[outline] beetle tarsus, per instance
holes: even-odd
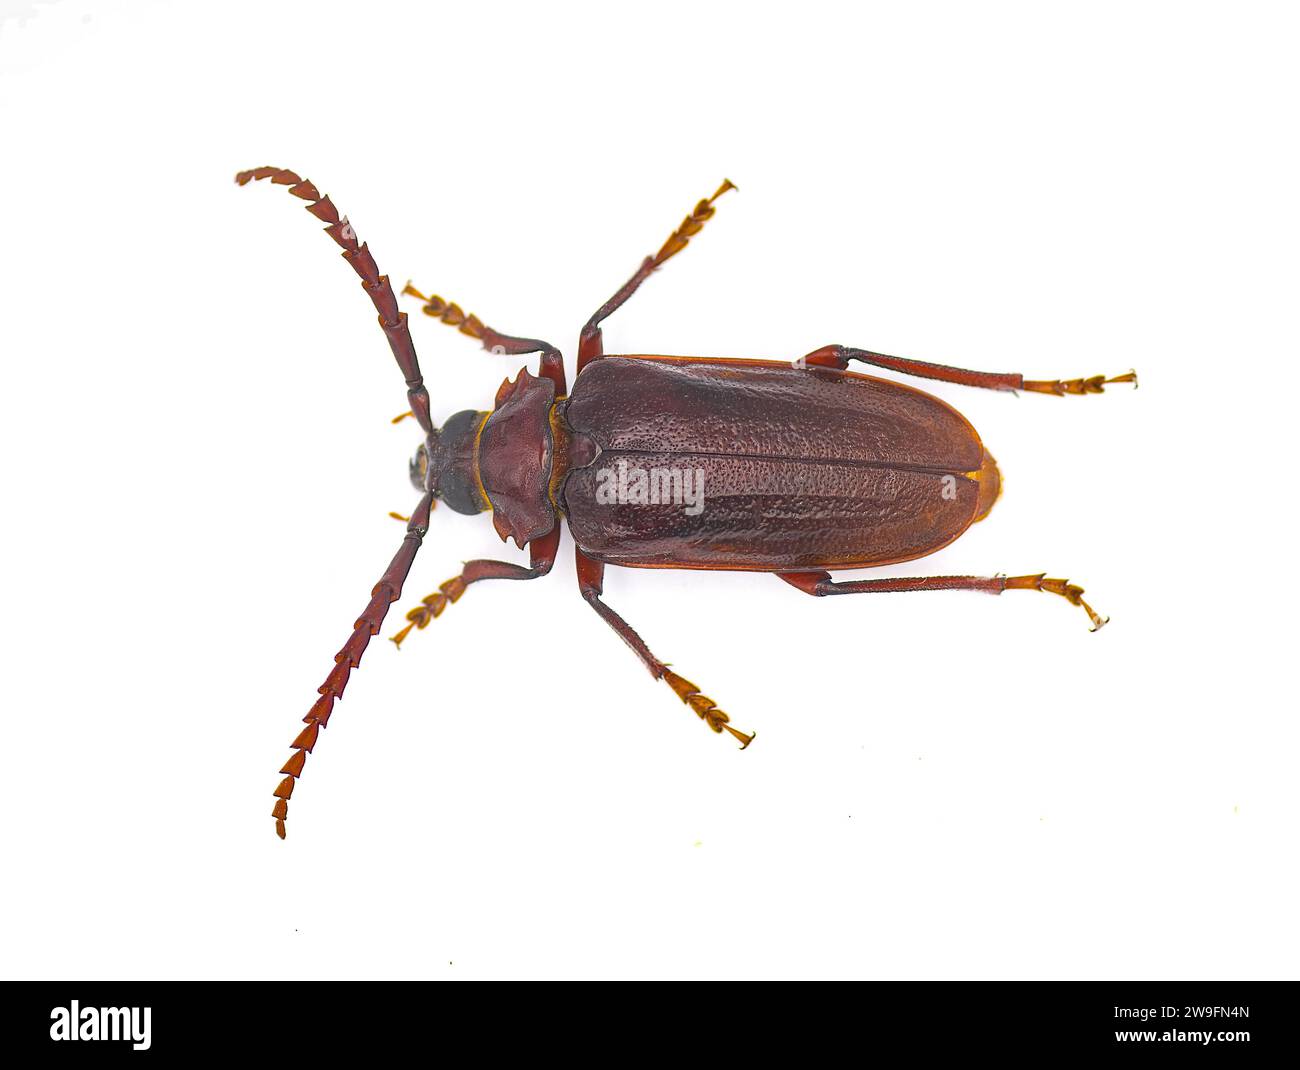
[[[752,733],[744,733],[730,725],[725,725],[727,731],[735,738],[741,742],[740,750],[745,750],[753,742],[756,737],[756,732]]]
[[[1021,387],[1024,391],[1052,394],[1057,396],[1074,395],[1099,394],[1104,392],[1104,386],[1114,384],[1131,382],[1136,390],[1138,383],[1137,373],[1133,370],[1110,378],[1099,375],[1088,378],[1044,381],[1025,380]]]
[[[423,302],[421,311],[426,315],[436,319],[445,324],[456,328],[462,333],[479,340],[483,339],[485,326],[474,313],[467,314],[454,302],[449,302],[437,295],[428,296],[418,291],[409,280],[402,289],[402,294],[413,296]]]
[[[1064,579],[1046,578],[1046,573],[1032,575],[1005,578],[1003,590],[1035,590],[1055,594],[1064,598],[1072,604],[1084,609],[1093,624],[1091,631],[1096,632],[1108,623],[1111,618],[1100,616],[1082,597],[1084,592],[1083,588]]]
[[[714,202],[726,192],[738,188],[725,178],[722,183],[711,197],[701,200],[673,233],[653,258],[653,270],[659,268],[668,259],[675,255],[686,247],[690,239],[702,229],[705,222],[715,214]]]
[[[464,592],[466,585],[462,577],[458,575],[440,585],[439,589],[422,599],[420,604],[406,614],[405,619],[410,623],[389,639],[398,647],[414,627],[422,630],[434,619],[441,615],[449,603],[457,601]]]
[[[673,672],[665,666],[662,670],[662,677],[683,702],[691,708],[715,733],[720,734],[725,731],[742,743],[741,750],[745,749],[756,735],[742,732],[729,723],[729,716],[719,708],[713,700],[701,693],[696,685]]]

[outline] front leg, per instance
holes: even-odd
[[[436,295],[426,297],[408,281],[401,293],[418,298],[423,303],[421,312],[447,325],[457,328],[461,333],[480,341],[484,349],[495,354],[512,355],[524,355],[541,352],[540,375],[552,379],[556,388],[556,398],[567,395],[566,379],[561,354],[554,346],[540,340],[502,334],[485,325],[475,314],[467,314],[454,302],[449,302]]]
[[[1008,391],[1022,390],[1056,395],[1102,393],[1105,385],[1132,382],[1136,388],[1138,380],[1134,370],[1108,379],[1100,375],[1085,379],[1059,380],[1025,380],[1020,373],[989,373],[936,364],[831,344],[809,353],[798,362],[802,365],[828,367],[845,370],[853,360],[909,375],[961,385]]]
[[[684,703],[690,707],[715,733],[727,732],[742,743],[741,750],[745,749],[754,738],[754,734],[746,734],[730,725],[728,715],[719,708],[713,700],[702,694],[694,684],[673,672],[653,654],[638,634],[621,616],[602,601],[604,564],[589,557],[577,548],[576,553],[578,577],[582,596],[625,642],[644,664],[655,679],[663,679]]]
[[[530,566],[526,567],[515,563],[489,559],[478,559],[467,562],[461,573],[440,585],[438,590],[425,597],[420,604],[406,613],[407,625],[389,639],[398,647],[414,628],[422,630],[445,610],[448,604],[456,602],[471,584],[488,579],[532,580],[547,575],[552,568],[558,549],[560,533],[560,526],[558,522],[551,532],[529,543]]]

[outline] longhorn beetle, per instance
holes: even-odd
[[[537,377],[524,368],[497,391],[492,411],[463,410],[436,427],[406,318],[367,246],[311,182],[286,169],[262,167],[235,175],[238,185],[266,178],[304,200],[359,276],[407,385],[410,413],[425,435],[408,467],[421,499],[407,520],[406,534],[325,679],[284,764],[272,816],[281,839],[294,786],[362,654],[400,594],[438,501],[465,515],[491,510],[497,534],[529,549],[530,565],[475,559],[406,614],[407,625],[390,638],[397,644],[438,616],[472,584],[489,579],[533,580],[548,574],[557,556],[563,517],[574,539],[581,596],[649,668],[716,733],[727,732],[746,748],[754,737],[737,729],[715,702],[657,658],[634,629],[601,599],[604,566],[763,571],[812,596],[955,589],[980,591],[1033,590],[1059,595],[1086,612],[1095,631],[1107,622],[1082,597],[1082,587],[1044,574],[832,580],[828,570],[865,568],[916,559],[942,548],[988,514],[1000,492],[999,468],[968,421],[951,406],[915,388],[846,370],[853,361],[923,378],[989,389],[1065,395],[1099,394],[1110,383],[1137,383],[1136,373],[1067,380],[1025,380],[1020,374],[973,371],[836,345],[824,346],[793,362],[604,353],[600,324],[700,231],[731,182],[699,202],[668,239],[589,320],[580,333],[573,390],[569,389],[560,351],[544,341],[500,333],[438,295],[427,297],[408,283],[402,292],[421,301],[423,312],[505,356],[541,354]]]

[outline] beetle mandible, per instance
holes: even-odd
[[[263,167],[236,174],[238,185],[266,178],[304,200],[361,279],[406,383],[410,413],[425,434],[410,464],[411,480],[422,496],[407,521],[406,534],[325,679],[284,764],[272,815],[282,839],[292,791],[349,678],[401,592],[438,500],[462,514],[490,511],[499,536],[529,550],[530,565],[476,559],[408,612],[395,644],[439,615],[472,584],[487,579],[532,580],[547,575],[556,559],[563,517],[574,539],[581,596],[659,678],[716,733],[727,732],[746,748],[754,737],[737,729],[714,701],[656,657],[635,630],[601,599],[604,566],[765,571],[812,596],[953,589],[982,591],[1033,590],[1059,595],[1088,613],[1094,631],[1106,623],[1075,584],[1041,574],[832,580],[829,569],[856,569],[914,560],[946,546],[991,510],[1001,489],[998,466],[969,422],[947,403],[907,385],[846,370],[852,361],[923,378],[989,389],[1065,395],[1100,394],[1108,383],[1137,383],[1136,373],[1066,380],[1025,380],[1020,374],[979,372],[836,345],[824,346],[793,362],[652,355],[606,355],[600,324],[701,230],[730,181],[698,204],[666,241],[590,319],[580,333],[573,390],[569,390],[560,351],[544,341],[499,333],[455,304],[406,286],[426,314],[479,341],[490,352],[514,356],[541,354],[537,377],[525,368],[499,388],[491,411],[464,410],[435,426],[408,324],[388,281],[348,221],[312,183],[286,169]]]

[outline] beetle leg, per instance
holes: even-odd
[[[562,357],[559,351],[548,343],[539,340],[502,334],[486,326],[473,314],[466,314],[455,302],[448,302],[436,295],[426,297],[408,281],[401,292],[405,295],[411,295],[423,302],[421,312],[445,324],[455,327],[463,334],[481,341],[483,349],[496,354],[511,355],[524,355],[539,351],[542,355],[539,372],[542,377],[550,378],[556,383],[556,397],[566,396],[567,389]],[[404,417],[400,417],[393,420],[394,424]]]
[[[710,698],[700,693],[696,685],[675,673],[652,653],[636,631],[617,613],[602,601],[604,563],[589,558],[578,548],[576,554],[580,590],[584,599],[626,643],[649,670],[655,679],[663,679],[684,703],[690,707],[715,733],[727,732],[740,743],[743,751],[756,736],[742,732],[729,723],[729,716]]]
[[[1092,631],[1097,631],[1109,621],[1108,617],[1103,618],[1082,598],[1083,588],[1062,579],[1046,578],[1046,574],[1011,577],[1003,575],[992,577],[963,576],[897,577],[834,582],[826,571],[776,572],[778,577],[807,594],[819,597],[832,595],[940,590],[975,590],[997,595],[1006,590],[1035,590],[1058,595],[1085,610],[1093,624]]]
[[[591,361],[603,356],[603,342],[600,323],[623,305],[653,271],[686,247],[689,241],[715,213],[714,201],[724,193],[737,187],[725,178],[723,182],[711,197],[700,201],[654,256],[646,258],[636,272],[613,296],[595,312],[580,334],[577,369],[579,373]]]
[[[389,639],[398,647],[414,628],[422,630],[445,610],[446,606],[457,601],[470,584],[488,579],[532,580],[547,575],[552,568],[558,549],[560,528],[558,523],[550,533],[529,543],[530,567],[498,560],[480,559],[467,562],[462,572],[439,586],[438,590],[425,597],[419,605],[408,611],[405,618],[409,623]]]
[[[1085,379],[1040,381],[1026,380],[1018,373],[991,373],[968,370],[835,345],[821,347],[796,362],[802,366],[830,367],[845,371],[852,360],[906,374],[961,385],[1008,391],[1022,390],[1063,396],[1103,393],[1105,385],[1132,382],[1136,388],[1138,380],[1135,370],[1108,379],[1100,375]]]
[[[399,597],[413,561],[427,531],[434,502],[432,494],[425,494],[407,524],[407,530],[400,548],[380,580],[372,589],[370,602],[355,623],[352,635],[336,655],[334,668],[318,689],[319,697],[303,719],[307,726],[300,732],[291,745],[294,752],[279,772],[286,775],[273,793],[277,800],[272,813],[276,821],[276,832],[282,839],[286,836],[287,803],[303,770],[307,754],[313,750],[320,729],[326,726],[335,701],[341,698],[352,670],[357,667],[372,635],[377,634],[391,604]]]

